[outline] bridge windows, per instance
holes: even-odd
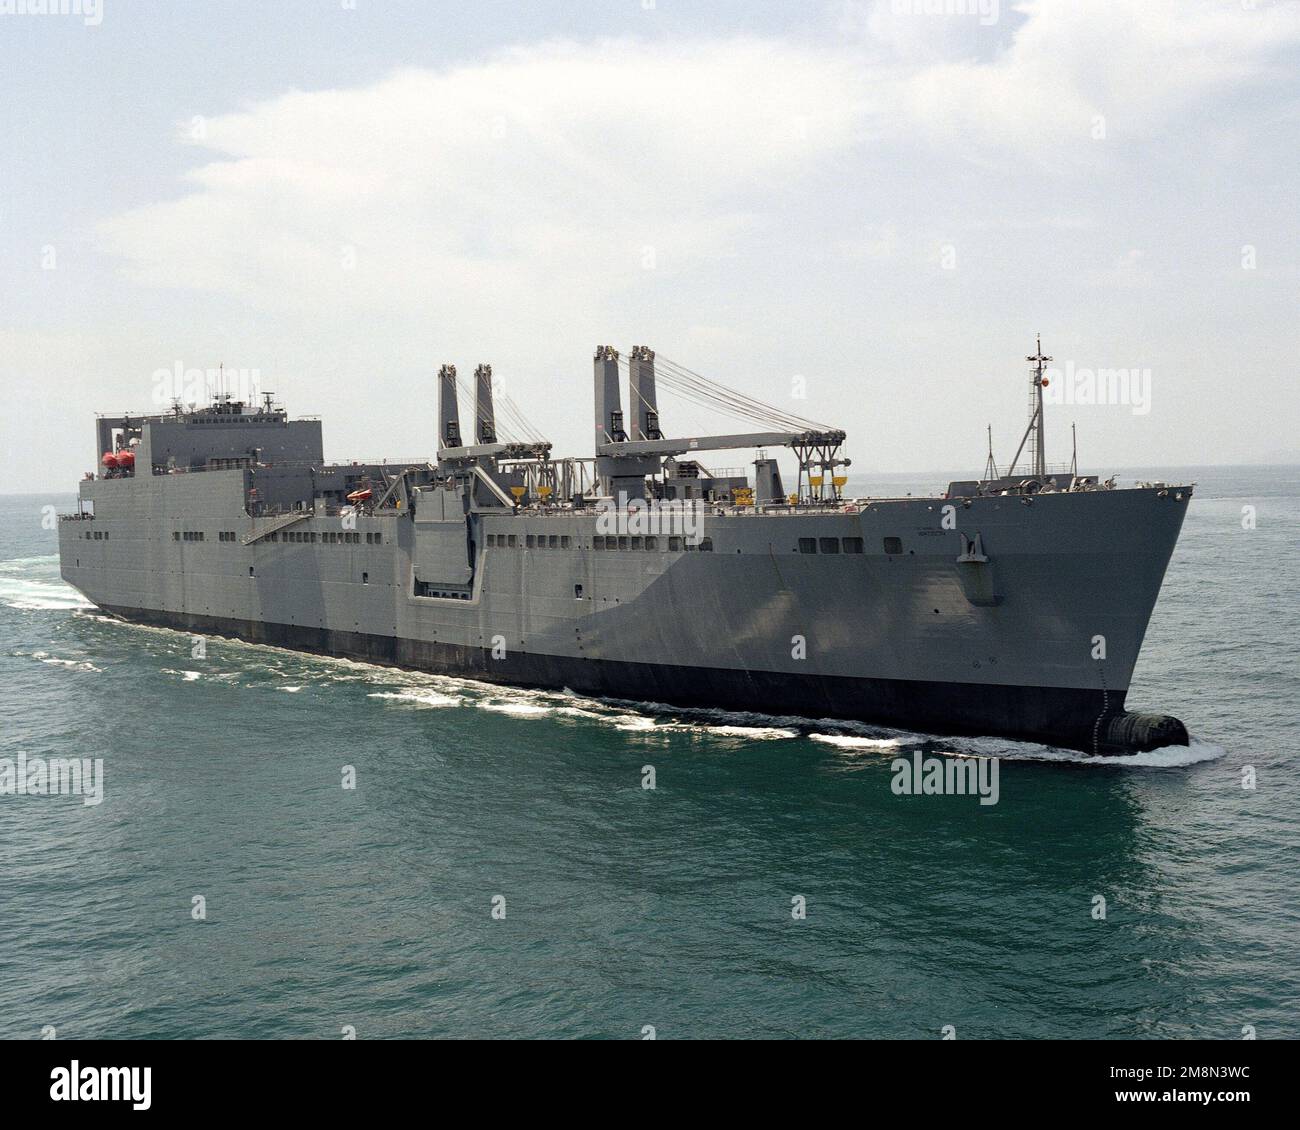
[[[847,554],[863,554],[864,550],[864,543],[862,537],[847,537],[842,539],[843,552]]]
[[[819,549],[822,554],[838,554],[840,550],[839,542],[838,538],[832,537],[823,537],[819,539]]]
[[[884,537],[883,542],[884,552],[888,555],[900,555],[903,553],[902,540],[898,537]]]

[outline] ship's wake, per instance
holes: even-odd
[[[0,604],[21,611],[72,611],[89,609],[93,607],[80,593],[59,578],[58,555],[37,556],[0,561]]]

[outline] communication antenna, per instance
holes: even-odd
[[[1043,355],[1041,347],[1041,335],[1036,335],[1036,354],[1025,359],[1034,363],[1034,372],[1031,388],[1031,405],[1032,411],[1030,423],[1031,431],[1029,456],[1034,475],[1041,479],[1046,475],[1044,432],[1043,389],[1047,383],[1043,376],[1046,363],[1052,361],[1052,357]]]
[[[1029,356],[1025,359],[1035,363],[1030,390],[1030,416],[1028,425],[1007,473],[1008,478],[1013,477],[1022,451],[1028,439],[1030,446],[1029,451],[1030,473],[1041,479],[1046,475],[1044,440],[1043,389],[1049,382],[1043,375],[1046,363],[1052,361],[1052,357],[1043,355],[1041,348],[1041,335],[1036,335],[1037,349],[1036,355]]]
[[[1078,473],[1077,462],[1077,436],[1076,425],[1073,421],[1071,425],[1072,435],[1072,449],[1071,472],[1072,477],[1076,477]]]
[[[985,481],[991,481],[1000,477],[994,459],[990,425],[987,426],[988,444],[988,451],[984,474]]]

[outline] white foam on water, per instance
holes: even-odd
[[[1216,760],[1226,757],[1228,752],[1226,747],[1189,735],[1189,746],[1168,746],[1126,757],[1105,759],[1113,763],[1128,763],[1151,767],[1178,767]]]
[[[51,656],[43,651],[32,652],[32,657],[42,663],[67,669],[88,672],[102,672],[103,669],[88,661],[81,661]]]
[[[458,697],[431,692],[403,691],[405,692],[375,692],[367,695],[368,698],[406,702],[422,706],[435,707],[443,707],[461,705],[462,699]]]
[[[659,723],[660,727],[708,732],[735,732],[738,736],[747,731],[758,731],[763,738],[796,737],[802,734],[810,734],[813,728],[827,736],[846,735],[895,742],[919,742],[927,740],[924,736],[876,724],[840,719],[765,714],[758,712],[725,710],[721,708],[682,708],[660,703],[634,703],[624,700],[614,700],[629,706],[637,706],[669,720]]]
[[[292,686],[282,686],[275,689],[288,693],[297,693],[303,690],[303,685],[294,685]]]
[[[497,702],[475,703],[482,709],[519,716],[540,716],[552,713],[555,708],[536,703],[523,701],[509,701],[505,702]]]
[[[801,734],[798,730],[779,727],[721,725],[715,726],[698,727],[704,732],[722,737],[736,737],[757,740],[774,740],[796,738]]]
[[[809,735],[811,740],[830,745],[843,750],[877,751],[894,750],[903,745],[902,740],[897,738],[875,738],[852,735],[813,733]]]
[[[77,590],[61,582],[43,581],[25,577],[0,574],[0,603],[12,608],[25,611],[74,611],[94,608]]]
[[[34,571],[33,567],[45,566],[47,570],[57,573],[59,564],[59,554],[50,554],[40,556],[13,558],[0,561],[0,572],[9,573],[29,573]]]
[[[202,673],[198,671],[188,670],[180,670],[168,668],[162,668],[163,673],[182,677],[184,681],[188,682],[199,681],[202,677]]]
[[[1190,736],[1188,746],[1175,745],[1132,754],[1095,756],[1081,751],[992,737],[956,739],[935,739],[953,748],[937,752],[958,756],[993,757],[1010,761],[1037,761],[1131,768],[1179,768],[1218,759],[1227,755],[1226,747]]]
[[[612,723],[615,729],[623,731],[645,732],[652,731],[667,731],[672,729],[672,725],[660,725],[653,718],[637,715],[628,714],[610,717],[606,717],[604,721]]]
[[[599,711],[576,706],[565,706],[554,709],[556,714],[564,717],[585,718],[600,721],[605,721],[609,719],[609,714]]]

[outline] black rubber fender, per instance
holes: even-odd
[[[1098,728],[1095,752],[1099,754],[1126,754],[1147,751],[1171,745],[1188,746],[1189,738],[1186,726],[1179,719],[1166,715],[1125,712],[1103,717]]]

